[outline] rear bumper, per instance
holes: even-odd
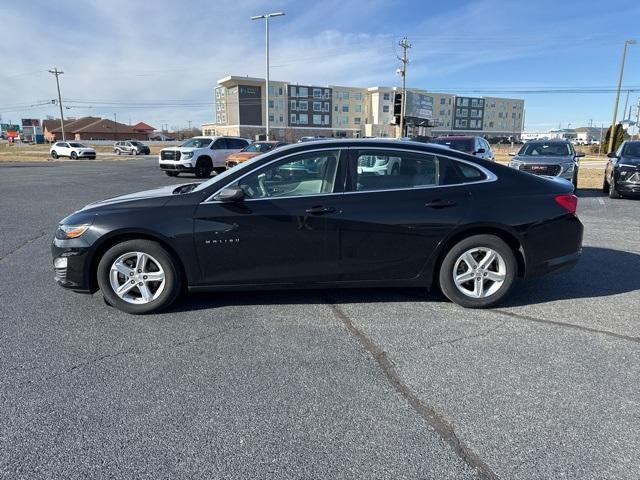
[[[582,248],[580,250],[569,254],[558,257],[555,257],[535,266],[532,271],[528,272],[527,277],[533,277],[553,273],[561,273],[572,269],[579,260],[582,253]]]

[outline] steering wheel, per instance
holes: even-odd
[[[260,191],[261,197],[267,197],[268,195],[266,184],[265,180],[266,176],[265,174],[260,174],[258,177],[258,186]]]

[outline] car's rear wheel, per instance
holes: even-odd
[[[615,184],[615,180],[613,177],[609,183],[609,187],[608,196],[613,199],[620,198],[621,196],[618,191]]]
[[[148,240],[130,240],[115,245],[106,252],[99,261],[97,272],[97,280],[106,302],[125,312],[133,314],[141,314],[154,312],[165,308],[175,301],[180,292],[181,286],[180,268],[176,259],[159,244]]]
[[[177,177],[179,174],[179,172],[175,171],[165,171],[165,174],[168,176],[173,177]]]
[[[76,159],[78,158],[77,153],[74,151],[75,152],[71,152],[70,158],[75,160]]]
[[[55,150],[51,152],[51,155],[53,159],[57,159],[58,157],[58,155],[56,151]]]
[[[195,170],[195,176],[198,178],[206,178],[210,176],[213,169],[212,163],[209,158],[199,158],[196,163]]]
[[[439,281],[442,292],[453,302],[468,308],[486,308],[494,305],[504,298],[512,288],[517,272],[517,263],[514,252],[503,240],[493,235],[476,235],[467,238],[454,245],[446,255],[442,262],[439,274]]]

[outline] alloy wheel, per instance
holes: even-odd
[[[467,297],[476,298],[486,298],[496,293],[501,288],[505,281],[507,272],[506,263],[500,254],[491,248],[485,247],[477,247],[468,250],[458,257],[454,265],[453,272],[453,280],[457,289]]]
[[[138,304],[146,304],[159,297],[165,287],[165,273],[160,264],[153,256],[143,252],[136,251],[122,254],[113,262],[110,268],[109,278],[111,287],[117,296],[127,303]]]

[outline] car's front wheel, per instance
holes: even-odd
[[[609,181],[609,187],[608,196],[613,199],[620,198],[621,196],[616,187],[615,180],[612,176],[610,183]]]
[[[55,150],[51,152],[51,155],[53,159],[57,159],[58,157],[58,155],[56,151]]]
[[[476,235],[467,238],[454,245],[446,255],[442,262],[439,274],[439,283],[444,294],[453,302],[468,308],[486,308],[494,305],[504,298],[512,288],[517,272],[517,261],[511,248],[501,239],[493,235]]]
[[[210,177],[211,173],[213,170],[212,161],[207,157],[199,158],[196,163],[195,170],[195,176],[198,178],[205,178]]]
[[[177,260],[158,243],[147,240],[130,240],[114,245],[101,257],[97,270],[97,280],[106,302],[122,311],[133,314],[141,314],[155,312],[167,307],[175,301],[181,290],[181,281],[180,268]]]
[[[77,154],[74,150],[73,152],[71,152],[70,158],[75,160],[76,159],[78,158]]]

